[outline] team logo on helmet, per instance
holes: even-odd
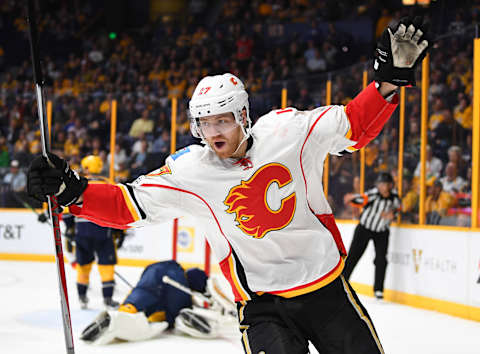
[[[227,213],[235,213],[236,217],[237,227],[248,235],[258,239],[263,238],[269,231],[282,229],[290,223],[294,216],[296,205],[296,196],[295,192],[280,200],[280,206],[277,210],[273,210],[269,205],[267,201],[267,193],[272,183],[277,183],[279,189],[289,184],[292,180],[291,174],[287,167],[277,163],[273,163],[263,166],[258,170],[246,181],[242,180],[240,184],[232,188],[223,203],[228,206]]]

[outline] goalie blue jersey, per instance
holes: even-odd
[[[139,281],[123,303],[124,305],[131,304],[140,312],[141,310],[148,317],[155,313],[163,317],[162,313],[164,313],[166,321],[172,326],[176,317],[181,309],[192,306],[192,302],[191,295],[171,285],[163,283],[163,278],[165,275],[184,286],[190,288],[184,269],[175,261],[168,261],[158,262],[150,265],[144,270]],[[206,283],[206,275],[204,275],[204,282]]]

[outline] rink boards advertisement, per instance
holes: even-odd
[[[434,227],[418,227],[402,225],[402,227],[391,227],[387,259],[388,264],[385,281],[385,298],[389,300],[448,313],[462,317],[480,320],[480,232],[474,232],[463,229],[456,230],[452,228],[446,229]],[[355,285],[359,285],[365,294],[366,283],[369,287],[367,292],[372,293],[372,286],[374,279],[374,266],[375,254],[373,242],[370,242],[364,254],[353,272],[350,280]],[[349,248],[356,224],[352,223],[339,223],[344,243]]]
[[[0,259],[23,259],[40,260],[51,260],[54,255],[53,235],[49,223],[41,223],[37,221],[37,216],[32,211],[24,210],[6,211],[5,209],[0,212]],[[173,252],[173,222],[153,225],[126,231],[126,236],[122,247],[118,251],[120,262],[126,265],[143,266],[154,261],[171,259]],[[178,218],[177,254],[180,262],[197,265],[204,264],[205,242],[204,237],[195,226],[193,220],[186,218]],[[62,221],[60,225],[63,233],[66,227]]]
[[[388,264],[385,282],[385,299],[449,313],[462,317],[480,320],[480,232],[473,232],[463,228],[457,230],[453,228],[423,227],[405,226],[391,228],[387,259]],[[15,210],[11,211],[2,210],[0,214],[0,259],[53,261],[54,252],[52,231],[48,224],[38,223],[36,215],[32,212]],[[173,247],[173,222],[169,222],[128,231],[123,247],[117,251],[121,265],[144,266],[155,261],[171,259]],[[201,267],[205,261],[205,241],[201,231],[195,225],[194,220],[182,217],[178,222],[177,257],[180,262],[190,266],[196,265]],[[374,275],[374,261],[375,255],[373,243],[370,243],[355,269],[350,280],[359,293],[371,294]],[[340,221],[338,225],[345,245],[348,250],[356,226],[355,222]],[[212,254],[212,271],[218,271],[218,267]]]

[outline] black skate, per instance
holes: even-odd
[[[119,305],[120,305],[119,302],[116,301],[111,298],[104,298],[104,303],[106,310],[114,310],[118,309]]]
[[[88,304],[89,300],[86,295],[81,295],[82,296],[79,296],[80,307],[83,311],[84,310],[88,308]]]

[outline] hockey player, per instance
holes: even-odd
[[[345,249],[321,184],[324,158],[329,154],[340,154],[362,148],[378,134],[397,106],[398,98],[395,91],[399,85],[415,85],[415,68],[426,53],[428,43],[424,38],[421,20],[403,19],[395,29],[386,29],[379,42],[375,67],[375,80],[346,106],[320,107],[311,111],[299,111],[294,108],[275,110],[260,118],[252,129],[250,121],[248,95],[242,82],[231,74],[204,77],[197,85],[189,105],[192,133],[202,139],[206,146],[189,146],[170,156],[163,167],[126,185],[92,185],[85,179],[77,177],[65,161],[53,155],[48,155],[55,168],[50,167],[45,158],[38,157],[32,162],[28,177],[30,193],[43,200],[47,194],[55,194],[62,205],[71,205],[72,212],[102,225],[126,228],[162,222],[184,215],[191,215],[205,228],[204,233],[236,298],[243,344],[246,353],[308,353],[308,340],[322,353],[384,353],[370,318],[351,287],[341,274],[344,266]]]
[[[105,307],[108,309],[114,309],[118,307],[119,303],[112,299],[115,285],[114,276],[114,267],[117,262],[116,247],[114,236],[121,237],[124,235],[116,235],[124,231],[100,226],[86,219],[76,217],[72,217],[67,215],[63,218],[67,227],[67,233],[74,237],[75,245],[75,256],[77,264],[76,268],[77,274],[77,290],[80,302],[81,308],[86,309],[88,305],[88,301],[87,292],[89,284],[90,274],[95,257],[97,258],[97,265],[102,283],[102,293]],[[83,158],[81,162],[82,172],[91,184],[106,184],[105,178],[99,175],[103,167],[103,162],[99,156],[90,155]]]
[[[102,283],[102,293],[105,307],[108,309],[116,309],[119,303],[112,299],[115,284],[114,279],[114,266],[117,262],[116,249],[120,247],[124,237],[124,231],[100,226],[83,218],[78,218],[69,212],[69,207],[63,209],[62,218],[66,226],[66,230],[64,235],[66,239],[66,249],[69,254],[74,253],[74,258],[70,260],[77,273],[77,290],[81,309],[87,309],[89,300],[87,296],[87,292],[89,285],[90,274],[95,257],[97,258],[97,264]],[[89,183],[106,183],[106,179],[99,175],[103,167],[103,162],[99,156],[89,155],[81,160],[81,171],[85,178],[89,178]],[[38,221],[45,222],[49,219],[47,210]]]
[[[371,189],[362,195],[356,195],[346,196],[349,202],[355,207],[363,208],[360,218],[359,224],[355,228],[354,234],[343,274],[348,281],[352,272],[365,250],[370,240],[373,240],[375,249],[375,258],[374,262],[375,266],[374,294],[377,299],[383,299],[384,280],[387,264],[387,254],[390,230],[390,224],[401,208],[401,200],[393,189],[393,179],[390,173],[380,173],[377,179],[377,186]]]
[[[154,263],[145,268],[139,281],[117,311],[104,311],[82,332],[81,339],[97,344],[108,344],[117,339],[132,341],[146,340],[155,337],[167,329],[175,326],[182,332],[199,337],[207,337],[210,333],[206,333],[205,328],[211,329],[209,321],[191,309],[193,305],[192,295],[179,287],[186,287],[190,291],[196,292],[195,296],[208,299],[201,294],[206,294],[207,282],[207,276],[204,271],[197,268],[191,268],[185,271],[177,262],[172,260]],[[198,326],[197,322],[204,326]]]

